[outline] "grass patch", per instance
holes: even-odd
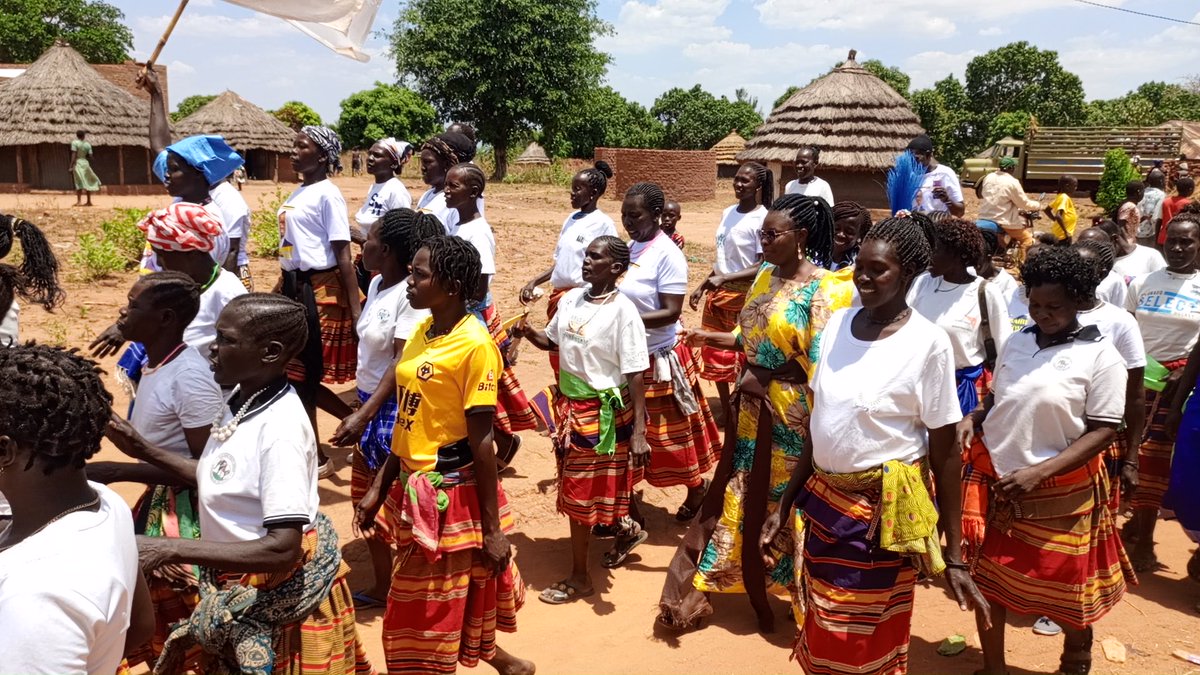
[[[280,243],[280,232],[277,212],[287,197],[282,188],[276,187],[274,193],[266,195],[260,198],[258,206],[251,214],[251,223],[249,236],[251,247],[251,251],[256,257],[269,258],[277,257]]]
[[[83,281],[88,282],[112,276],[116,272],[126,270],[126,260],[116,245],[106,237],[86,233],[80,235],[77,242],[78,248],[71,256],[71,261],[78,271]]]

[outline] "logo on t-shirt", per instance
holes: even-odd
[[[1059,355],[1053,359],[1052,366],[1059,371],[1065,371],[1071,366],[1072,362],[1071,358],[1066,355]]]
[[[236,468],[236,462],[232,455],[228,453],[221,453],[216,459],[211,469],[210,476],[213,482],[219,484],[224,482],[234,475]]]
[[[416,372],[417,377],[422,381],[428,381],[434,373],[434,368],[431,362],[423,362],[418,368]]]

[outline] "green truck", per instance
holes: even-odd
[[[963,185],[974,185],[979,178],[998,168],[999,159],[1006,156],[1015,158],[1018,164],[1013,174],[1020,179],[1025,190],[1030,193],[1053,192],[1061,175],[1070,174],[1078,178],[1080,191],[1090,193],[1098,187],[1105,155],[1111,148],[1120,148],[1137,160],[1142,172],[1148,171],[1155,160],[1173,160],[1179,156],[1182,137],[1182,129],[1158,127],[1042,127],[1030,131],[1026,139],[1003,138],[981,154],[965,160],[959,177]]]

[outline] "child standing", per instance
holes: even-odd
[[[667,201],[663,208],[661,216],[661,228],[663,232],[667,234],[671,241],[683,251],[685,244],[685,239],[676,229],[678,223],[681,218],[681,208],[679,203],[675,201]]]
[[[1058,193],[1050,205],[1043,210],[1053,223],[1052,232],[1056,240],[1070,244],[1073,239],[1077,218],[1077,211],[1071,196],[1076,190],[1078,186],[1078,181],[1073,175],[1062,175],[1058,181]]]

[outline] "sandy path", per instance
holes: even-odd
[[[553,461],[548,439],[526,432],[525,446],[504,486],[519,517],[512,541],[529,591],[517,634],[501,636],[503,647],[537,663],[541,673],[752,673],[800,672],[787,658],[794,634],[783,601],[776,602],[779,617],[777,634],[758,635],[748,603],[740,596],[714,596],[715,616],[703,629],[675,640],[655,637],[652,626],[666,566],[685,528],[672,517],[684,494],[683,488],[643,490],[650,537],[623,568],[609,574],[598,565],[607,541],[592,547],[597,595],[565,606],[549,606],[537,601],[536,592],[566,575],[570,565],[567,521],[554,511]],[[1097,641],[1110,635],[1126,643],[1130,659],[1124,664],[1107,663],[1096,645],[1094,673],[1190,673],[1198,670],[1169,656],[1176,648],[1200,653],[1200,620],[1193,608],[1200,599],[1200,587],[1185,579],[1185,564],[1192,548],[1176,523],[1166,522],[1158,528],[1158,552],[1166,569],[1145,577],[1120,606],[1096,627]],[[569,208],[565,189],[543,186],[489,185],[487,211],[498,238],[500,269],[494,290],[502,311],[515,311],[517,291],[531,275],[549,264],[557,231]],[[88,285],[71,280],[67,305],[52,316],[35,308],[23,312],[22,336],[83,346],[112,320],[134,277],[132,273]],[[973,616],[959,611],[939,584],[918,588],[911,654],[913,673],[965,673],[981,667],[981,656],[975,647],[952,659],[936,655],[937,643],[950,634],[974,635]],[[17,213],[45,227],[70,272],[68,259],[78,233],[95,230],[113,207],[162,205],[164,198],[98,196],[95,209],[71,208],[72,195],[0,195],[0,212]],[[322,509],[332,517],[344,539],[344,554],[353,569],[351,585],[358,590],[369,584],[365,546],[350,536],[349,470],[343,451],[333,452],[338,475],[321,483]],[[726,185],[718,201],[685,204],[680,228],[686,237],[694,284],[707,271],[712,250],[711,233],[731,192]],[[1008,629],[1008,653],[1013,672],[1052,673],[1057,666],[1062,639],[1034,636],[1029,630],[1033,616]],[[550,383],[550,370],[543,355],[526,346],[516,369],[529,394]],[[367,650],[377,667],[383,664],[380,611],[365,611],[358,618]],[[356,208],[367,188],[367,178],[339,178],[352,209]],[[274,282],[274,261],[255,259],[252,264],[260,286]],[[275,186],[253,183],[245,194],[252,207]],[[125,483],[115,487],[132,503],[141,490]],[[326,439],[336,422],[322,414],[319,433]],[[619,214],[619,202],[606,199],[600,207],[612,216]],[[107,444],[100,457],[114,459],[121,456]],[[125,399],[112,379],[110,385],[123,409]],[[686,321],[698,322],[696,315],[686,310]],[[415,196],[420,192],[415,181],[408,182]],[[115,358],[102,364],[111,371]]]

